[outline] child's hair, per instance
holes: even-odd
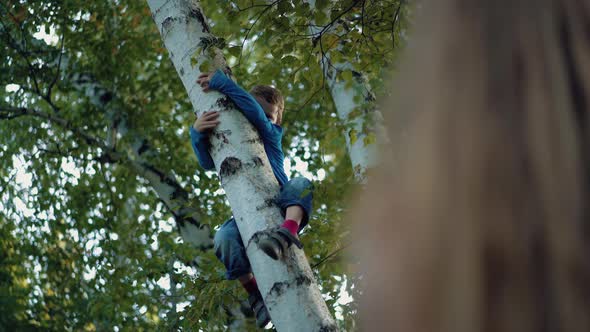
[[[258,85],[253,87],[249,92],[253,95],[258,96],[264,99],[269,103],[278,106],[278,111],[276,123],[280,125],[282,121],[282,116],[284,109],[284,99],[280,91],[272,86],[262,85]]]

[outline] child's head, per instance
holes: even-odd
[[[250,93],[254,96],[261,105],[263,109],[270,121],[278,125],[280,125],[282,121],[282,116],[284,109],[284,98],[279,90],[270,86],[262,85],[258,85],[251,89]]]

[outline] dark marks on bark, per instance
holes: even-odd
[[[273,295],[278,297],[282,295],[288,288],[293,286],[298,287],[305,285],[305,286],[309,286],[313,281],[307,276],[303,275],[298,275],[294,280],[289,282],[285,281],[279,282],[275,282],[269,291],[269,295]]]
[[[254,156],[250,161],[246,161],[242,163],[243,168],[246,169],[255,169],[263,166],[265,164],[264,163],[263,159],[257,156]]]
[[[288,283],[286,282],[275,282],[271,288],[269,295],[271,295],[274,293],[275,296],[281,296],[284,292],[288,285]]]
[[[234,105],[230,98],[226,96],[219,98],[216,102],[216,106],[220,107],[222,111],[223,110],[228,110],[234,108]]]
[[[232,157],[226,157],[221,164],[220,169],[220,175],[222,179],[235,174],[241,169],[242,169],[242,163],[238,158]]]
[[[224,133],[220,133],[221,138],[224,143],[227,144],[229,143],[229,141],[225,135]]]
[[[255,137],[257,138],[247,139],[240,142],[243,144],[254,144],[258,143],[262,144],[263,143],[261,138],[259,137]]]
[[[302,275],[297,276],[297,277],[294,281],[294,283],[296,286],[309,285],[312,283],[312,279],[305,275],[300,274]]]
[[[256,156],[252,158],[253,166],[256,167],[262,166],[264,163],[262,159],[263,158],[261,158],[257,156]]]
[[[256,207],[256,211],[261,211],[261,210],[275,206],[276,202],[275,199],[271,198],[267,199],[265,199],[263,204]]]
[[[189,16],[190,17],[195,19],[200,22],[203,28],[202,27],[202,32],[206,33],[210,33],[210,29],[201,11],[201,9],[193,5],[190,9]]]
[[[167,32],[171,27],[174,21],[174,18],[172,17],[167,17],[162,23],[161,25],[162,31],[163,34]]]
[[[183,76],[184,76],[185,70],[184,72],[184,68],[181,68],[180,71],[180,75]]]
[[[327,325],[322,325],[318,331],[319,332],[336,332],[338,331],[338,327],[336,325],[332,324],[325,324]]]
[[[217,130],[219,131],[214,131],[213,134],[214,136],[225,144],[228,144],[229,142],[228,138],[226,138],[232,134],[231,130]]]

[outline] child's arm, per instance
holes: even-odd
[[[246,91],[224,74],[221,70],[217,70],[209,82],[208,89],[214,89],[226,95],[235,103],[237,107],[256,128],[263,137],[264,138],[275,137],[277,129],[267,117],[261,106],[251,94]]]
[[[216,119],[217,112],[204,113],[200,120],[198,118],[193,126],[190,126],[191,145],[200,165],[206,170],[211,170],[216,169],[208,150],[209,146],[209,139],[206,130],[213,128],[219,123]]]

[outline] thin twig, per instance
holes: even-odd
[[[334,256],[338,254],[343,250],[350,246],[351,244],[352,243],[347,243],[326,256],[319,261],[310,267],[313,269],[317,268],[319,266]]]
[[[63,129],[68,130],[84,140],[89,145],[93,145],[99,147],[105,151],[109,151],[109,148],[101,142],[103,140],[89,134],[85,131],[78,128],[70,122],[64,119],[51,114],[36,110],[22,107],[0,107],[0,118],[9,119],[19,116],[28,115],[48,120],[48,121],[56,124]]]
[[[52,89],[56,83],[58,79],[60,74],[61,66],[62,56],[64,52],[64,47],[65,33],[62,34],[60,49],[60,52],[57,67],[56,74],[54,78],[50,84],[49,85],[47,93],[47,100],[51,101],[51,97]]]
[[[343,16],[349,12],[356,7],[356,6],[360,0],[355,0],[350,6],[350,7],[340,13],[329,23],[322,28],[316,35],[317,35],[314,39],[320,38],[321,39],[323,33],[324,33],[331,27]]]
[[[313,93],[298,109],[294,110],[294,112],[298,112],[302,110],[314,97],[316,94],[324,89],[324,87],[323,85]]]
[[[258,13],[257,12],[257,16],[255,20],[252,24],[247,30],[246,34],[242,42],[241,47],[240,56],[238,60],[238,64],[235,66],[239,66],[241,64],[244,48],[245,43],[250,33],[256,24],[260,19],[264,13],[274,6],[276,4],[282,0],[277,0],[272,3],[268,5],[264,5],[267,7]],[[250,21],[253,18],[249,18]]]
[[[392,44],[394,50],[395,48],[395,24],[398,19],[401,8],[404,4],[405,0],[401,0],[394,16],[392,21],[391,28]]]

